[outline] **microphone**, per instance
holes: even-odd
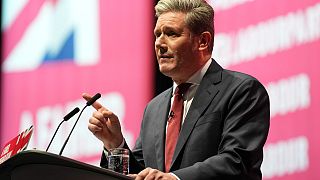
[[[88,100],[86,104],[82,109],[79,115],[78,116],[78,117],[69,134],[62,147],[60,151],[59,155],[61,155],[67,143],[70,138],[71,135],[79,119],[86,107],[91,106],[95,101],[101,97],[101,95],[102,94],[98,93],[96,94],[89,100]]]
[[[49,145],[47,146],[46,151],[47,152],[56,134],[58,130],[62,124],[63,122],[67,121],[81,110],[77,107],[75,108],[65,116],[64,117],[63,119],[59,124],[53,136],[50,141]]]
[[[86,106],[91,106],[95,101],[101,97],[101,95],[102,94],[98,93],[94,95],[91,99],[87,101]]]
[[[64,115],[63,121],[67,121],[81,110],[77,107],[74,109],[69,113],[65,116]]]

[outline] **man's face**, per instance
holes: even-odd
[[[185,22],[185,18],[186,14],[178,12],[169,12],[163,14],[159,16],[154,30],[155,40],[155,50],[159,66],[160,71],[167,76],[171,77],[176,82],[182,81],[186,81],[198,68],[197,60],[196,56],[197,50],[197,39],[195,35],[192,35],[190,31]]]

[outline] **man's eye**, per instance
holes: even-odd
[[[156,38],[160,37],[161,35],[161,33],[156,33],[154,34]]]
[[[169,36],[177,36],[177,33],[173,31],[170,31],[166,34]]]

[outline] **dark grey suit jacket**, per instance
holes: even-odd
[[[172,163],[171,171],[183,180],[193,179],[200,180],[204,179],[219,180],[225,180],[229,179],[238,180],[256,180],[261,179],[261,173],[260,168],[263,157],[263,147],[266,140],[269,128],[270,112],[268,95],[265,89],[258,80],[248,75],[242,73],[225,70],[213,60],[208,70],[203,78],[197,91],[185,120],[179,136]],[[155,168],[164,171],[164,156],[165,134],[166,124],[170,103],[172,87],[159,95],[149,102],[145,110],[141,127],[140,133],[135,146],[130,155],[130,173],[137,173],[146,167]],[[107,162],[104,156],[101,162],[102,167]]]

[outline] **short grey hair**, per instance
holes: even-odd
[[[213,47],[214,31],[214,11],[212,7],[204,0],[160,0],[155,7],[156,15],[157,18],[161,15],[168,12],[179,12],[186,13],[186,17],[185,21],[188,27],[193,34],[197,34],[198,35],[202,33],[202,32],[209,31],[212,36],[212,43],[210,47],[210,51],[212,51]]]

